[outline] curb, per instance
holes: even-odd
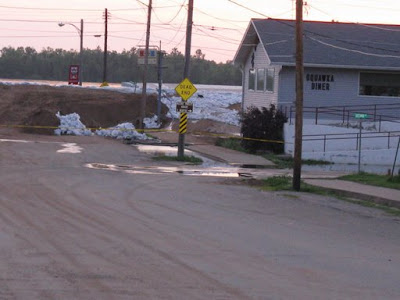
[[[336,193],[341,196],[349,197],[350,198],[354,198],[365,201],[383,205],[390,207],[394,207],[400,209],[400,201],[397,201],[389,199],[365,194],[338,189],[325,187],[309,183],[306,184],[308,184],[317,187],[322,188],[329,191],[332,191]]]
[[[200,155],[212,160],[222,163],[228,164],[229,166],[229,162],[219,157],[204,153],[205,152],[201,152],[190,148],[192,147],[188,146],[187,149],[193,152],[200,154]]]

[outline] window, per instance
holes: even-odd
[[[267,77],[266,86],[266,90],[269,91],[273,92],[274,88],[274,69],[267,69]]]
[[[265,69],[257,69],[257,90],[260,91],[264,91],[265,74]]]
[[[272,68],[267,69],[263,68],[258,68],[260,69],[250,69],[249,71],[248,88],[249,90],[260,91],[266,91],[273,92],[274,86],[274,69]]]
[[[248,85],[248,89],[251,90],[255,90],[256,76],[255,70],[254,69],[250,69],[249,72]]]
[[[400,74],[388,73],[360,73],[359,92],[360,95],[373,96],[379,96],[400,97]]]

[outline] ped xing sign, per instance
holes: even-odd
[[[175,90],[180,97],[185,101],[187,101],[197,90],[196,88],[188,78],[186,78],[180,83],[179,83]]]
[[[354,116],[354,118],[359,119],[368,119],[369,117],[369,115],[365,113],[355,113]]]
[[[178,102],[176,105],[176,112],[185,113],[189,112],[193,112],[193,103],[184,101],[186,102]]]

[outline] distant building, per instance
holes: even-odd
[[[309,107],[344,106],[400,103],[400,26],[394,25],[380,25],[328,22],[304,21],[304,106]],[[294,106],[295,96],[295,20],[265,19],[252,19],[247,29],[234,59],[234,63],[242,68],[243,74],[243,109],[250,106],[265,107],[274,104],[283,109]],[[399,112],[388,109],[385,113],[396,116],[400,119]]]

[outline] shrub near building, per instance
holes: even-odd
[[[242,146],[247,150],[252,153],[259,151],[271,151],[275,153],[283,153],[284,149],[283,138],[283,128],[284,124],[287,120],[287,118],[282,111],[276,109],[275,105],[271,105],[269,109],[265,107],[259,108],[253,106],[248,108],[242,115],[241,120],[241,132],[244,138],[242,141]]]

